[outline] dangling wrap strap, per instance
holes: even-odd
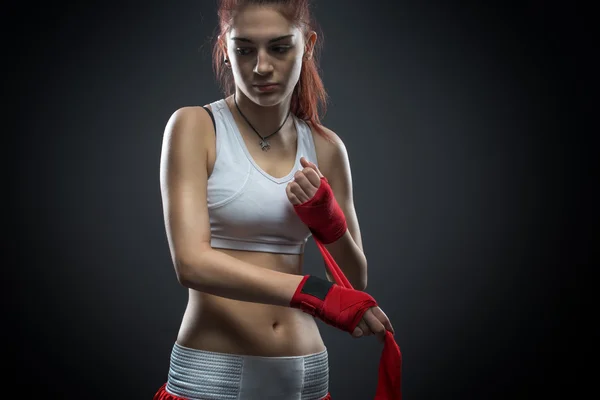
[[[345,234],[347,227],[346,219],[335,198],[326,177],[322,177],[320,185],[315,195],[308,201],[299,205],[294,205],[294,209],[302,221],[308,226],[325,261],[328,271],[335,280],[335,284],[326,280],[308,275],[304,277],[297,289],[291,302],[292,307],[299,308],[333,326],[351,333],[361,320],[363,315],[370,307],[377,306],[377,302],[368,294],[354,289],[325,246],[336,241]],[[402,357],[400,349],[391,332],[386,330],[383,350],[380,359],[378,374],[378,382],[375,400],[401,400],[401,377]]]

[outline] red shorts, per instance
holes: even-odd
[[[153,398],[153,400],[188,400],[181,397],[176,396],[171,394],[166,391],[166,387],[167,383],[165,382],[159,389],[156,393]],[[330,400],[332,399],[330,393],[328,393],[325,397],[320,400]]]

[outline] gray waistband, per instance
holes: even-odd
[[[320,353],[302,356],[280,357],[266,357],[226,354],[188,348],[175,343],[172,350],[166,390],[173,395],[195,400],[249,400],[268,399],[313,400],[321,399],[328,394],[329,373],[327,349]]]

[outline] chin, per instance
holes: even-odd
[[[284,96],[268,95],[263,95],[259,96],[253,96],[252,99],[256,104],[261,106],[264,107],[268,107],[275,106],[280,103],[284,100]]]
[[[280,89],[272,92],[267,92],[263,93],[257,92],[254,88],[250,88],[252,95],[248,97],[255,103],[260,106],[265,107],[275,106],[284,101],[288,97],[289,93]]]

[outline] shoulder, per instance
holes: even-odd
[[[166,125],[172,127],[191,126],[205,125],[208,122],[212,123],[210,116],[206,110],[201,106],[184,106],[175,110],[170,116]]]
[[[175,110],[170,116],[167,121],[165,129],[165,135],[189,135],[196,134],[202,136],[207,136],[210,132],[214,130],[211,115],[201,106],[185,106]]]
[[[196,150],[208,148],[214,135],[213,123],[211,117],[206,110],[199,106],[185,106],[175,110],[167,120],[163,135],[163,146],[173,147],[180,149],[194,149]]]
[[[348,166],[348,156],[347,149],[341,137],[331,129],[321,125],[322,130],[326,133],[327,137],[325,137],[311,126],[311,131],[316,150],[319,168],[326,177],[332,176],[335,171],[339,169],[346,169]]]

